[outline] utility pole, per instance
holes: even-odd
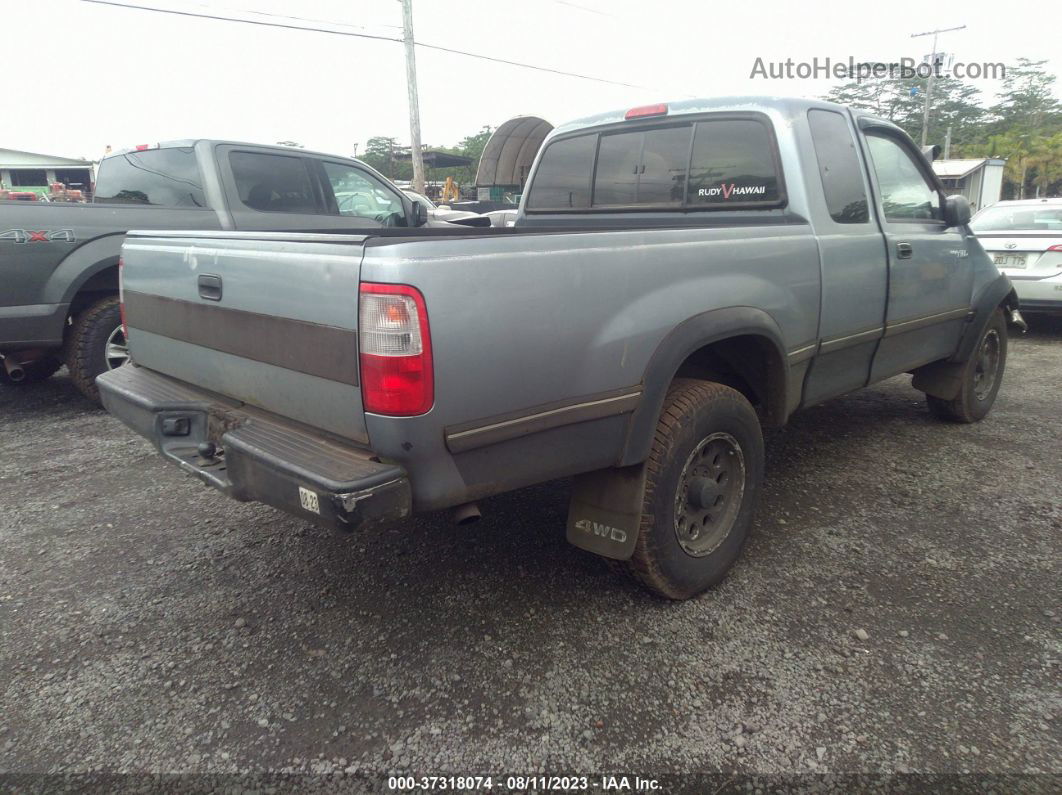
[[[930,109],[933,83],[936,69],[937,39],[939,34],[965,29],[965,25],[944,29],[937,29],[921,33],[911,34],[911,38],[917,38],[932,35],[933,39],[932,52],[930,58],[930,73],[927,79],[926,92],[924,103],[923,124],[921,138],[921,146],[925,147],[927,143]]]
[[[406,65],[411,141],[411,151],[413,167],[413,190],[421,194],[425,194],[425,173],[420,133],[419,104],[417,87],[412,15],[412,0],[401,0],[403,8],[404,41]]]

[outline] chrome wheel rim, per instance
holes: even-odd
[[[675,502],[675,531],[678,542],[685,552],[694,557],[703,557],[715,551],[728,536],[740,509],[744,490],[746,469],[741,446],[731,434],[719,432],[710,435],[697,444],[687,460],[681,474]]]
[[[984,337],[978,350],[973,379],[973,390],[975,398],[979,401],[983,401],[987,399],[993,390],[998,376],[1001,348],[1001,343],[998,330],[992,328]]]
[[[122,326],[120,325],[113,330],[107,339],[105,347],[105,361],[108,370],[113,370],[125,364],[129,358],[128,346]]]

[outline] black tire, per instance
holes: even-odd
[[[676,379],[669,390],[647,461],[647,480],[638,539],[632,559],[624,563],[627,572],[652,592],[674,600],[687,599],[722,581],[738,556],[748,536],[763,477],[764,455],[761,427],[754,409],[740,392],[722,384],[690,379]]]
[[[995,401],[1001,384],[1007,358],[1007,326],[1002,310],[996,310],[983,330],[969,358],[963,365],[960,392],[952,401],[926,394],[929,410],[938,418],[953,422],[970,423],[983,419],[990,411]]]
[[[68,357],[67,362],[73,382],[86,398],[100,406],[99,393],[94,381],[101,374],[117,365],[117,359],[107,357],[108,342],[121,326],[119,300],[117,296],[109,296],[92,304],[75,317],[68,342]],[[120,339],[124,345],[124,335]]]
[[[7,386],[18,386],[41,382],[53,375],[63,364],[58,358],[46,357],[35,361],[21,364],[23,374],[20,380],[15,381],[9,375],[5,367],[0,362],[0,384]]]

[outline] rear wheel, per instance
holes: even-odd
[[[68,364],[72,380],[85,397],[96,403],[100,404],[99,393],[94,381],[100,374],[125,364],[129,357],[125,336],[121,324],[119,301],[117,296],[109,296],[92,304],[76,317],[71,330],[68,349]]]
[[[954,422],[971,423],[983,419],[993,406],[1001,384],[1007,356],[1007,336],[1006,321],[1002,310],[996,310],[985,327],[971,356],[963,365],[959,394],[952,400],[946,400],[927,394],[927,403],[932,413],[939,418]]]
[[[21,374],[13,378],[4,366],[0,363],[0,384],[14,386],[36,383],[45,380],[55,373],[62,365],[61,360],[51,357],[47,357],[34,361],[20,364]]]
[[[740,392],[721,384],[688,379],[676,379],[668,393],[647,462],[647,479],[639,534],[633,557],[625,565],[630,574],[656,594],[673,599],[687,599],[721,581],[735,561],[748,536],[763,475],[764,455],[760,424],[754,409]]]

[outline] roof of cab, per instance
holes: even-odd
[[[322,152],[278,144],[267,144],[250,142],[215,139],[176,139],[146,145],[146,149],[142,149],[136,146],[110,152],[103,159],[145,150],[187,147],[193,147],[203,141],[213,146],[220,145],[251,147],[256,149],[273,150],[277,152],[289,154],[296,153],[324,157],[332,157],[350,161],[357,158],[329,152]]]
[[[804,113],[811,108],[818,108],[837,111],[846,110],[845,106],[819,100],[800,98],[773,96],[731,96],[729,97],[688,99],[666,103],[668,109],[666,116],[670,118],[707,112],[732,111],[736,112],[775,111],[785,117],[789,117]],[[631,108],[623,108],[589,116],[560,125],[552,133],[550,137],[592,127],[624,122],[626,113]]]

